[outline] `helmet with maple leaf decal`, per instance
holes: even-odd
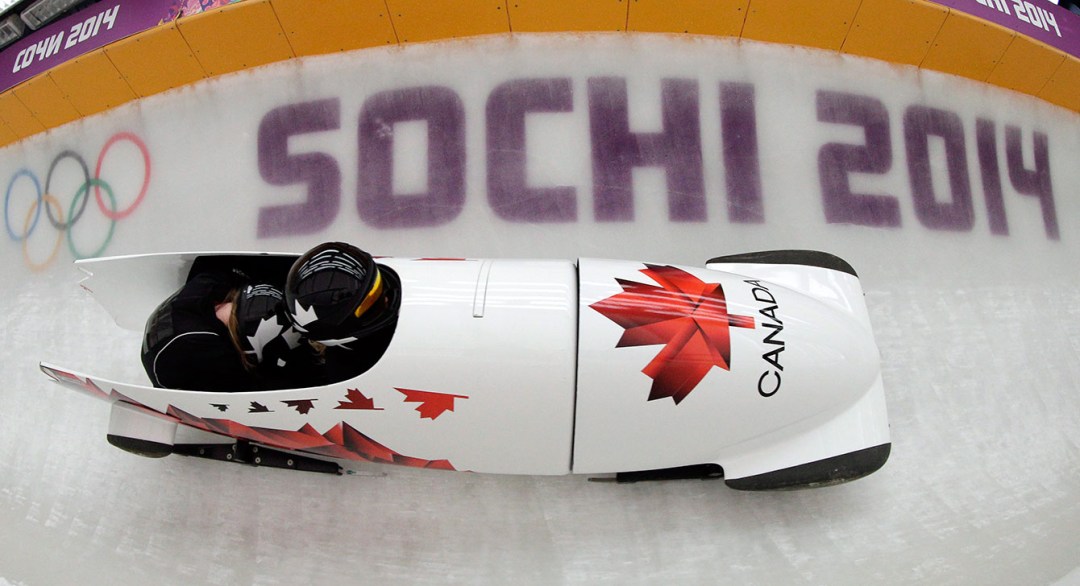
[[[293,331],[292,325],[284,311],[283,295],[280,289],[268,284],[255,284],[245,286],[239,290],[235,300],[233,313],[234,323],[230,323],[230,333],[235,336],[234,341],[244,355],[245,363],[249,365],[262,364],[270,358],[278,359],[285,355],[290,348],[298,345],[299,335]]]
[[[329,346],[343,345],[352,342],[381,327],[387,316],[386,290],[382,273],[370,254],[354,246],[339,242],[328,242],[311,249],[294,263],[287,277],[285,291],[285,306],[289,317],[297,331],[311,340]]]

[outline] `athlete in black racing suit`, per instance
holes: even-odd
[[[263,390],[308,386],[307,380],[318,375],[315,371],[315,353],[292,328],[284,311],[279,283],[258,282],[236,266],[230,267],[228,258],[202,257],[193,265],[186,283],[159,306],[147,321],[142,352],[143,365],[154,386],[175,389],[226,392]]]
[[[388,348],[395,330],[400,302],[400,281],[392,269],[376,264],[369,254],[346,243],[332,242],[315,247],[294,261],[288,257],[199,257],[192,266],[186,283],[156,309],[146,324],[142,354],[143,366],[155,387],[222,392],[252,391],[325,385],[355,377],[372,367]]]

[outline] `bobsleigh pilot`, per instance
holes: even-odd
[[[371,255],[355,246],[339,242],[328,242],[317,246],[298,258],[288,273],[285,288],[285,306],[293,327],[322,355],[322,384],[341,381],[359,375],[373,366],[387,349],[396,327],[400,302],[400,281],[392,269],[376,264]]]
[[[182,287],[159,306],[147,321],[142,352],[142,363],[154,386],[175,389],[226,392],[261,390],[307,386],[302,380],[310,374],[312,352],[301,345],[300,336],[292,328],[284,311],[282,291],[271,285],[247,283],[248,277],[237,269],[231,271],[219,269],[194,272]]]

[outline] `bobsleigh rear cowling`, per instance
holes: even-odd
[[[620,479],[723,476],[733,488],[761,490],[823,485],[857,478],[878,469],[888,456],[889,438],[878,356],[858,278],[845,262],[824,253],[777,252],[712,259],[705,268],[591,259],[565,261],[438,259],[378,259],[401,279],[402,301],[397,328],[386,352],[370,370],[350,380],[321,387],[247,393],[209,393],[124,384],[44,364],[42,370],[61,383],[114,403],[108,441],[130,451],[155,457],[172,453],[248,461],[268,457],[267,447],[290,455],[278,458],[292,467],[319,470],[321,462],[367,461],[480,472],[524,474],[617,474]],[[92,277],[83,283],[123,326],[140,328],[154,304],[180,285],[197,254],[98,259],[79,263]],[[292,256],[214,253],[283,266]],[[132,286],[131,275],[144,271],[170,283]]]

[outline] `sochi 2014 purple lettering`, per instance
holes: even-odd
[[[848,176],[852,173],[884,174],[892,169],[893,159],[889,112],[880,100],[869,96],[819,90],[817,97],[818,120],[825,123],[861,126],[864,132],[863,144],[828,143],[820,149],[818,158],[819,174],[826,220],[830,223],[844,223],[884,227],[901,226],[899,200],[895,195],[883,193],[853,193]],[[958,114],[945,110],[913,104],[903,114],[903,133],[908,173],[916,216],[923,226],[936,230],[966,232],[974,227],[973,197],[967,160],[966,132]],[[1011,183],[1016,192],[1039,200],[1046,237],[1060,239],[1049,167],[1049,150],[1047,134],[1036,131],[1032,133],[1034,169],[1025,167],[1021,130],[1009,124],[1005,129],[1006,162]],[[981,118],[976,121],[976,140],[991,234],[1009,234],[998,162],[996,125],[993,121]],[[930,144],[933,139],[943,143],[948,177],[949,194],[935,193]]]
[[[630,221],[634,219],[632,172],[635,167],[662,167],[666,170],[669,219],[673,221],[705,221],[706,209],[699,114],[699,97],[698,84],[695,80],[667,79],[661,81],[661,105],[663,130],[658,133],[631,133],[626,80],[622,78],[592,78],[588,82],[590,133],[592,146],[593,186],[595,216],[598,221]]]
[[[1017,19],[1028,24],[1041,28],[1050,33],[1051,27],[1058,38],[1062,35],[1054,14],[1049,10],[1025,0],[1010,0]],[[1006,0],[975,0],[980,4],[996,10],[1007,15],[1013,14]]]
[[[1036,198],[1040,201],[1044,228],[1048,237],[1055,240],[1060,238],[1049,168],[1049,149],[1047,136],[1043,133],[1033,133],[1033,169],[1026,168],[1023,157],[1021,129],[1015,126],[1007,126],[1005,130],[1007,166],[1011,184],[1018,193]],[[995,124],[990,120],[981,118],[976,121],[976,139],[991,233],[1005,235],[1009,233],[997,154],[997,140]]]
[[[395,89],[369,96],[362,105],[358,133],[359,180],[356,203],[362,222],[384,228],[436,226],[452,221],[464,207],[466,153],[464,108],[457,94],[445,86]],[[592,201],[597,222],[631,221],[634,216],[632,169],[640,167],[659,167],[667,173],[669,219],[678,222],[707,221],[704,186],[697,81],[681,79],[662,79],[660,91],[663,127],[659,133],[631,133],[625,80],[621,78],[593,78],[587,82],[594,180]],[[532,112],[569,113],[573,108],[572,79],[566,78],[510,80],[496,87],[489,95],[486,108],[487,170],[487,200],[498,216],[506,221],[536,223],[577,221],[578,195],[575,186],[537,187],[528,185],[525,170],[525,117]],[[340,99],[329,99],[281,106],[264,115],[258,134],[258,161],[262,179],[275,186],[304,185],[307,195],[302,203],[262,207],[257,232],[260,238],[315,233],[325,228],[339,214],[342,176],[338,162],[327,153],[289,153],[288,142],[291,136],[340,129]],[[730,222],[755,223],[764,221],[753,87],[742,83],[720,84],[721,136]],[[393,143],[395,123],[424,120],[428,130],[428,191],[417,194],[398,194],[393,191]]]
[[[38,62],[48,59],[60,52],[91,39],[102,31],[113,30],[121,6],[117,5],[93,15],[72,25],[65,40],[65,33],[61,30],[23,49],[15,58],[12,73],[16,73]]]
[[[261,238],[293,234],[317,233],[330,225],[339,213],[341,194],[341,174],[337,161],[330,155],[323,153],[289,154],[288,149],[289,136],[335,130],[340,129],[340,99],[327,99],[278,107],[266,114],[261,121],[258,132],[258,162],[261,177],[271,185],[284,186],[299,184],[308,186],[305,202],[296,204],[262,207],[259,212],[257,236]]]
[[[653,167],[665,171],[667,220],[680,223],[708,221],[705,165],[722,167],[727,220],[733,223],[763,223],[765,214],[754,85],[737,82],[719,82],[718,103],[702,104],[699,80],[676,78],[660,79],[656,85],[661,127],[657,132],[632,132],[626,78],[596,77],[585,81],[588,122],[587,141],[592,172],[591,194],[582,195],[580,185],[530,186],[527,170],[526,118],[531,114],[557,115],[574,113],[574,79],[557,77],[513,79],[497,85],[488,93],[484,115],[486,202],[501,220],[522,223],[566,223],[578,221],[581,197],[590,197],[596,222],[629,222],[635,219],[633,170]],[[439,85],[386,90],[366,97],[359,106],[355,164],[358,171],[356,210],[363,223],[388,230],[446,225],[461,214],[468,192],[466,163],[478,160],[467,152],[465,106],[455,90]],[[341,98],[331,98],[280,106],[264,115],[258,130],[258,166],[264,181],[275,186],[304,186],[306,194],[302,202],[264,207],[259,211],[258,236],[264,238],[316,233],[328,227],[340,214],[342,193],[341,161],[325,152],[289,152],[289,137],[341,130]],[[817,124],[862,126],[864,139],[856,144],[833,142],[822,145],[817,154],[822,203],[826,222],[897,228],[902,224],[900,197],[891,193],[856,193],[851,189],[850,174],[884,175],[894,168],[890,114],[883,102],[875,97],[822,90],[817,93]],[[916,219],[929,230],[972,231],[975,221],[964,123],[957,113],[915,104],[903,112],[904,153]],[[1047,134],[1033,131],[1033,168],[1026,167],[1021,129],[1008,124],[1005,129],[1005,163],[1012,188],[1039,201],[1047,238],[1059,239],[1050,173]],[[975,139],[991,234],[1009,234],[998,156],[997,128],[993,120],[976,120]],[[417,193],[395,193],[395,125],[420,121],[426,126],[426,188]],[[936,140],[943,144],[950,191],[936,194],[933,178]],[[703,148],[703,131],[719,134],[721,152],[707,157]],[[703,107],[718,113],[719,128],[703,130]]]
[[[406,228],[432,226],[448,223],[460,213],[465,201],[465,166],[466,162],[464,106],[456,93],[447,87],[425,86],[381,92],[368,98],[361,109],[358,135],[359,175],[357,209],[361,219],[371,226],[382,228]],[[398,194],[393,192],[393,144],[395,123],[425,121],[427,126],[427,191],[422,193]]]
[[[496,87],[490,94],[486,104],[487,154],[487,192],[489,204],[500,218],[513,222],[572,222],[577,220],[577,191],[573,186],[531,187],[527,184],[526,165],[526,115],[533,112],[552,113],[572,112],[573,96],[571,80],[563,78],[515,80],[509,81]]]
[[[924,226],[938,230],[969,231],[974,227],[974,216],[963,125],[958,115],[944,110],[912,105],[904,113],[904,136],[910,182],[916,215]],[[939,202],[934,187],[930,156],[930,143],[933,137],[940,138],[944,145],[949,189],[949,201]]]

